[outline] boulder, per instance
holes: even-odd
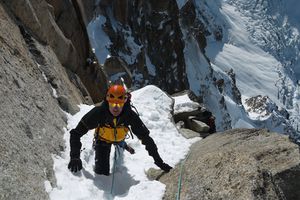
[[[215,123],[215,119],[211,112],[209,111],[198,102],[202,101],[191,91],[187,90],[182,92],[174,94],[172,96],[175,100],[173,112],[173,118],[175,123],[181,122],[181,127],[179,128],[186,128],[201,133],[201,137],[205,137],[210,133],[214,133],[216,130]],[[184,126],[182,126],[182,122],[184,122]]]
[[[201,133],[205,133],[209,132],[210,127],[206,124],[200,121],[195,119],[192,117],[190,117],[188,121],[188,126],[189,126],[191,130]]]
[[[178,130],[186,139],[194,138],[195,137],[199,137],[200,135],[199,133],[189,129],[183,128],[182,128]]]
[[[187,121],[190,116],[194,116],[194,117],[199,115],[201,114],[201,110],[197,108],[197,109],[189,111],[180,112],[174,113],[173,118],[175,122],[176,123],[180,121],[182,121],[187,122]]]
[[[172,96],[175,100],[174,109],[174,113],[173,117],[176,124],[179,121],[186,121],[189,116],[196,116],[200,115],[202,111],[201,109],[201,105],[199,102],[200,99],[191,91],[190,90],[187,90],[173,94],[172,95]]]
[[[191,148],[181,170],[179,165],[174,168],[170,173],[162,175],[159,180],[167,185],[164,200],[175,199],[178,188],[178,178],[181,172],[181,180],[180,199],[184,200],[188,199],[192,200],[205,199],[270,199],[274,200],[285,199],[289,200],[296,199],[300,199],[300,192],[299,188],[300,182],[300,159],[299,146],[291,142],[287,136],[276,133],[269,132],[263,129],[235,129],[220,133],[214,134],[194,144]]]

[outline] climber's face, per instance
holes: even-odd
[[[124,103],[122,104],[118,103],[120,104],[116,103],[109,103],[109,110],[112,115],[115,116],[115,117],[120,115],[123,109]]]
[[[126,89],[121,85],[112,85],[108,90],[107,94],[106,95],[106,99],[109,104],[109,110],[113,116],[117,116],[121,114],[124,105],[127,100]]]

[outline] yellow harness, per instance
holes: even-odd
[[[105,125],[101,127],[96,128],[95,133],[98,139],[99,140],[104,141],[109,143],[118,142],[119,142],[125,139],[127,134],[129,130],[126,126],[122,125],[117,126],[117,121],[115,117],[113,120],[114,126],[115,127],[113,127],[109,125]]]

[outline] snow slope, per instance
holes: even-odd
[[[93,129],[81,138],[84,149],[81,154],[84,169],[80,172],[73,174],[67,169],[69,158],[69,130],[75,127],[83,115],[93,108],[93,106],[81,105],[81,110],[74,116],[68,115],[68,126],[65,131],[66,149],[61,156],[54,156],[54,169],[57,181],[57,186],[51,187],[49,180],[44,183],[51,200],[57,200],[66,199],[74,200],[87,199],[91,200],[108,199],[119,199],[138,200],[142,199],[157,200],[162,199],[165,189],[165,185],[157,181],[150,181],[146,176],[145,171],[152,167],[158,169],[154,164],[152,159],[141,143],[136,137],[127,139],[127,143],[135,149],[136,153],[132,155],[121,150],[121,154],[117,154],[118,156],[113,184],[113,174],[109,176],[97,175],[93,172],[94,160],[94,150],[92,149]],[[191,144],[200,139],[194,139],[188,140],[179,134],[175,126],[170,119],[173,100],[164,93],[159,88],[152,86],[148,86],[132,93],[132,102],[137,109],[141,118],[150,131],[152,137],[158,146],[158,150],[163,160],[167,163],[174,167],[187,153]],[[112,146],[111,159],[111,173],[113,172],[114,150]],[[177,108],[179,108],[182,100],[178,98]]]

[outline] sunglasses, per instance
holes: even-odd
[[[122,108],[124,105],[124,103],[113,103],[109,102],[109,106],[111,107],[115,107]]]

